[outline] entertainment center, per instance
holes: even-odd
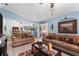
[[[7,39],[5,34],[3,34],[3,17],[1,13],[0,14],[0,56],[7,56]]]

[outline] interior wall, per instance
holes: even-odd
[[[61,16],[74,12],[79,11],[79,3],[55,3],[54,8],[55,9],[51,11],[53,11],[53,17]]]
[[[26,25],[29,24],[27,23],[32,24],[31,22],[27,21],[27,22],[23,20],[25,19],[21,17],[8,10],[4,8],[0,8],[0,12],[3,16],[3,34],[11,35],[12,27],[14,26],[23,27],[21,26]],[[24,24],[23,25],[23,23],[24,23]]]
[[[66,15],[56,17],[52,18],[51,18],[45,22],[49,23],[48,24],[48,32],[51,33],[58,33],[58,22],[61,22],[65,17],[69,18],[73,17],[73,18],[77,19],[77,33],[79,36],[79,11],[75,12],[73,12]],[[52,27],[52,23],[53,25],[53,30]],[[64,32],[63,34],[65,34]],[[62,33],[61,32],[61,34],[62,34]]]
[[[15,20],[9,19],[5,19],[7,20],[6,23],[6,29],[7,27],[6,32],[7,35],[11,35],[12,33],[12,27],[21,27],[23,25],[19,24],[21,23]]]

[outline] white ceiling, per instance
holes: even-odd
[[[42,4],[36,3],[8,3],[8,4],[7,8],[17,14],[26,18],[27,19],[31,20],[32,21],[39,22],[40,21],[47,20],[47,19],[52,17],[61,16],[75,11],[79,11],[79,3],[55,3],[54,8],[53,10],[52,8],[53,14],[53,16],[51,16],[51,15],[50,11],[51,13],[50,8],[50,4],[46,3]]]

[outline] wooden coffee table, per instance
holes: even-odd
[[[53,47],[52,51],[49,51],[48,48],[48,44],[47,44],[43,42],[37,42],[33,44],[32,45],[32,54],[35,56],[61,56],[61,52],[57,50],[56,51]]]

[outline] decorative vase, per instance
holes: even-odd
[[[52,44],[50,43],[48,43],[48,50],[51,51],[52,51]]]

